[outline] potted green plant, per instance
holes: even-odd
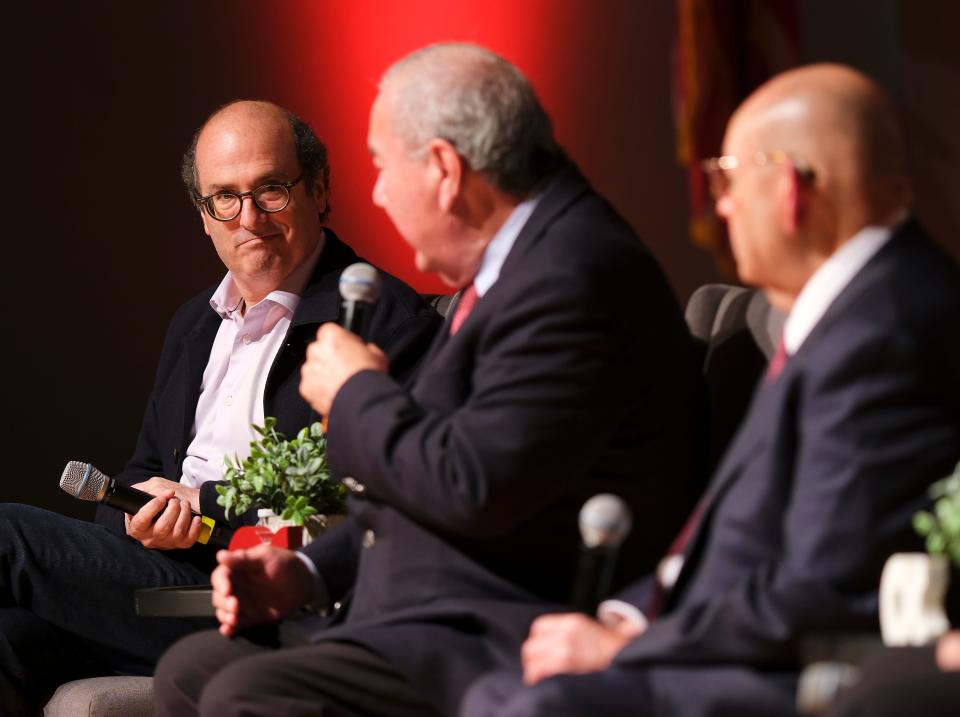
[[[955,566],[960,567],[960,464],[959,462],[953,474],[931,486],[930,495],[934,502],[932,512],[922,510],[914,515],[913,524],[916,532],[925,538],[927,552],[932,555],[945,555]]]
[[[916,645],[928,643],[943,634],[950,627],[945,604],[952,562],[955,574],[960,565],[960,463],[951,475],[930,486],[930,496],[933,500],[932,510],[917,512],[913,518],[913,528],[925,541],[927,553],[899,553],[890,557],[884,567],[880,588],[880,619],[884,642],[889,645]]]
[[[275,530],[282,525],[304,526],[310,536],[323,532],[329,525],[331,516],[342,515],[345,505],[345,486],[332,478],[326,459],[326,440],[321,424],[317,422],[300,430],[296,437],[290,440],[276,429],[276,418],[266,417],[263,426],[252,426],[261,438],[251,442],[249,456],[244,459],[225,457],[224,485],[217,485],[218,504],[224,507],[227,517],[244,514],[253,507],[260,509],[261,524]]]

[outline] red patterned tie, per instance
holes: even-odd
[[[765,382],[769,383],[774,381],[782,372],[786,365],[788,358],[782,336],[778,343],[774,354],[768,366],[765,376]]]
[[[463,292],[458,302],[450,324],[450,335],[452,336],[458,331],[477,302],[478,296],[474,284],[471,283]]]

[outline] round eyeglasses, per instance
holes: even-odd
[[[250,191],[238,193],[222,191],[205,196],[196,196],[196,202],[203,207],[213,219],[220,221],[231,221],[240,215],[245,197],[249,196],[257,208],[268,213],[275,213],[283,210],[290,202],[290,189],[302,180],[304,176],[302,172],[297,178],[290,182],[264,184]]]

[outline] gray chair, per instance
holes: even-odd
[[[152,717],[154,713],[153,702],[152,677],[110,676],[77,680],[63,684],[56,691],[44,708],[44,717]]]
[[[785,316],[770,305],[763,294],[757,290],[722,284],[708,284],[697,289],[688,301],[685,316],[688,327],[701,352],[709,408],[708,431],[708,468],[712,472],[745,415],[754,391],[779,341]]]

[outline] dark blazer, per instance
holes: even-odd
[[[157,476],[179,481],[185,454],[190,441],[203,374],[221,319],[209,304],[215,285],[184,304],[175,314],[168,329],[134,455],[116,479],[126,486]],[[325,247],[291,322],[286,338],[271,367],[264,393],[264,415],[277,417],[277,428],[289,437],[320,418],[299,395],[300,369],[307,347],[314,339],[320,324],[337,320],[341,310],[339,275],[345,267],[361,259],[327,227]],[[409,286],[382,271],[381,295],[369,323],[368,339],[384,349],[389,356],[391,374],[402,380],[413,373],[442,320]],[[202,514],[225,521],[223,509],[216,502],[215,481],[202,485],[200,499]],[[122,512],[98,505],[96,520],[125,535]],[[172,556],[182,555],[184,551],[169,551]],[[235,517],[229,522],[239,524]]]
[[[639,671],[636,678],[657,681],[659,672],[642,669],[662,665],[748,666],[771,672],[797,670],[804,636],[877,628],[877,588],[883,562],[894,551],[921,547],[910,526],[912,513],[928,503],[927,486],[950,472],[960,454],[960,271],[912,222],[897,232],[839,295],[776,380],[762,382],[745,421],[708,488],[705,511],[687,548],[685,563],[674,589],[666,596],[664,614],[615,658],[615,669]],[[697,691],[717,688],[690,678],[682,689],[692,705],[704,703]],[[792,704],[792,680],[783,694],[787,708]]]
[[[316,634],[315,639],[347,639],[365,644],[385,657],[444,712],[454,713],[464,688],[477,675],[515,656],[534,616],[550,609],[561,609],[570,595],[578,556],[577,513],[585,500],[600,491],[620,494],[634,510],[634,532],[622,548],[623,564],[634,570],[650,569],[699,493],[700,374],[679,308],[657,263],[626,225],[571,166],[550,183],[503,265],[498,281],[480,300],[454,338],[441,331],[410,391],[389,377],[368,370],[350,378],[335,398],[330,418],[329,459],[334,471],[358,480],[350,503],[351,521],[306,548],[325,576],[342,572],[342,556],[364,536],[353,602],[344,624]],[[346,584],[331,584],[332,598],[339,598]]]

